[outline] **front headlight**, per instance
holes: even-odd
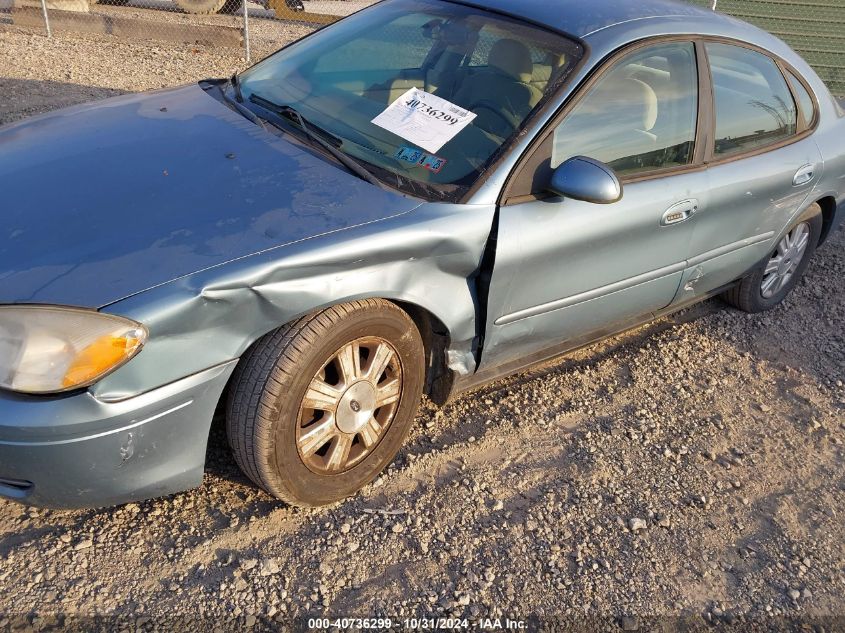
[[[0,388],[26,393],[39,394],[56,393],[89,386],[129,360],[140,350],[147,337],[146,329],[141,325],[128,319],[85,309],[28,305],[0,305]]]

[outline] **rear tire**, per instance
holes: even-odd
[[[334,503],[355,493],[372,480],[395,458],[411,427],[419,405],[425,377],[425,353],[421,337],[412,319],[395,304],[377,298],[339,305],[299,319],[261,338],[242,358],[234,374],[227,409],[227,433],[237,464],[252,481],[275,497],[294,505],[310,507]]]
[[[798,283],[806,270],[819,242],[823,224],[822,211],[819,205],[815,203],[808,207],[780,241],[777,247],[759,267],[735,286],[722,295],[723,299],[730,304],[748,313],[758,313],[772,309],[783,301]],[[799,246],[806,240],[804,247]]]

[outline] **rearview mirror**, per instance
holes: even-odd
[[[421,28],[423,37],[430,39],[437,39],[437,35],[438,36],[443,25],[443,20],[437,19],[433,19],[423,24]]]
[[[622,185],[612,168],[596,160],[582,156],[577,156],[569,159],[555,169],[552,175],[548,189],[554,193],[567,197],[588,202],[600,204],[608,204],[616,202],[622,198]]]

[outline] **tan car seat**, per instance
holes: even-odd
[[[478,116],[474,124],[482,129],[503,139],[509,136],[539,102],[543,94],[532,82],[534,66],[529,49],[523,43],[510,39],[503,39],[496,42],[490,49],[487,68],[468,76],[462,81],[455,94],[454,100],[457,104],[474,112]]]

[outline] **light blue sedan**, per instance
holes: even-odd
[[[0,251],[0,497],[54,507],[102,506],[173,493],[201,484],[212,415],[223,409],[234,458],[254,483],[285,502],[311,506],[335,502],[357,492],[392,461],[410,429],[423,394],[442,404],[456,394],[717,294],[744,311],[758,312],[778,305],[799,281],[811,257],[845,216],[845,112],[811,68],[781,41],[740,21],[669,0],[386,0],[288,46],[238,76],[67,109],[0,128],[3,237]]]

